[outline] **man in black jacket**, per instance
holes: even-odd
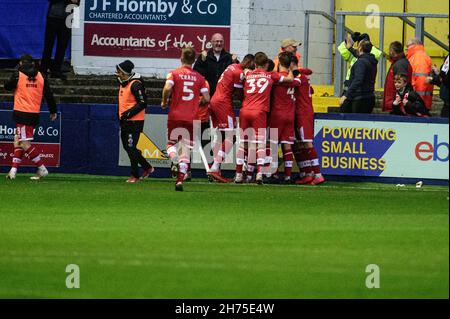
[[[40,70],[46,75],[49,69],[51,70],[51,76],[54,77],[64,79],[66,78],[61,70],[65,55],[65,53],[71,38],[71,28],[70,21],[67,21],[70,14],[71,14],[70,5],[79,5],[80,0],[49,0],[49,7],[47,15],[44,48],[42,57]],[[57,39],[57,46],[53,66],[51,63],[52,54],[55,41]]]
[[[134,65],[131,61],[127,60],[116,66],[116,75],[120,85],[119,92],[119,103],[118,116],[120,121],[121,131],[121,139],[123,146],[129,157],[131,165],[131,175],[126,183],[135,183],[139,181],[139,165],[143,168],[144,172],[140,178],[143,179],[153,173],[154,169],[146,160],[142,155],[142,153],[137,147],[140,135],[143,131],[145,118],[145,112],[147,105],[144,82],[140,74],[133,72]]]
[[[203,75],[208,82],[210,86],[210,92],[211,98],[216,90],[218,81],[220,77],[227,67],[237,60],[233,55],[227,52],[224,48],[224,36],[218,33],[213,35],[211,40],[212,48],[208,51],[203,51],[196,61],[193,69]]]
[[[345,94],[341,99],[341,111],[344,113],[372,113],[375,103],[375,93],[374,95],[377,70],[377,66],[378,62],[374,55],[371,52],[373,45],[368,41],[361,41],[358,48],[359,58],[352,67],[349,82],[349,88]]]

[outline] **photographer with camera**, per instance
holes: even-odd
[[[367,33],[362,34],[359,32],[354,32],[353,34],[349,34],[346,40],[342,42],[338,48],[339,52],[345,61],[350,64],[350,68],[348,70],[344,84],[344,96],[348,89],[351,72],[353,66],[359,57],[357,49],[354,48],[354,44],[356,43],[358,48],[361,41],[365,40],[370,42],[370,37]],[[377,61],[379,62],[383,54],[384,53],[373,45],[372,51],[370,53],[374,55]]]

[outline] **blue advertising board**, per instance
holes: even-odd
[[[231,21],[231,0],[155,0],[151,1],[147,0],[86,0],[85,7],[85,22],[112,22],[149,24],[153,23],[160,24],[185,25],[202,25],[229,26]]]

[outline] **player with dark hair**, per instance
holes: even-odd
[[[39,122],[39,115],[43,96],[46,99],[50,113],[50,119],[53,121],[57,119],[57,106],[47,78],[43,76],[36,66],[31,55],[27,55],[21,56],[18,68],[13,74],[10,79],[5,82],[4,86],[7,91],[14,91],[14,104],[13,119],[16,124],[16,134],[14,140],[14,154],[12,163],[12,167],[7,176],[7,179],[15,179],[24,155],[31,159],[37,168],[36,176],[30,178],[33,180],[38,180],[48,175],[48,171],[44,165],[38,149],[31,144],[34,138],[34,128]]]
[[[267,72],[269,60],[266,54],[262,52],[258,52],[255,56],[255,70],[246,72],[245,77],[243,104],[240,113],[240,139],[241,143],[238,150],[237,155],[236,175],[235,180],[236,183],[243,183],[243,167],[245,163],[245,148],[247,143],[249,165],[256,163],[257,167],[256,181],[259,185],[263,183],[263,168],[265,163],[266,151],[266,141],[267,115],[270,109],[270,103],[271,89],[275,83],[291,83],[294,79],[292,72],[287,76],[274,72]],[[250,170],[249,175],[253,173]],[[256,149],[256,157],[254,155]]]
[[[194,131],[193,124],[198,113],[199,103],[198,97],[202,94],[204,101],[199,104],[205,105],[210,102],[209,89],[203,76],[199,73],[193,70],[192,66],[195,61],[195,51],[191,46],[182,50],[181,57],[182,66],[168,74],[166,83],[163,90],[161,106],[164,110],[168,105],[169,97],[171,98],[170,107],[168,118],[168,137],[167,152],[172,162],[178,162],[178,174],[175,187],[175,191],[183,191],[183,184],[184,178],[189,169],[190,163],[190,151],[194,146]]]
[[[212,98],[210,106],[212,117],[213,127],[220,132],[221,141],[214,150],[214,162],[211,167],[209,175],[216,180],[220,182],[227,182],[229,181],[220,175],[220,167],[227,155],[232,150],[234,143],[234,133],[236,126],[236,119],[233,107],[233,97],[237,90],[242,91],[244,79],[244,70],[254,69],[254,61],[255,57],[251,54],[247,54],[240,64],[232,64],[226,69],[219,80],[215,94]]]

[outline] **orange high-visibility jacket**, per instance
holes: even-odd
[[[135,106],[136,106],[137,102],[135,97],[132,91],[131,90],[132,84],[139,80],[133,80],[128,83],[125,87],[120,86],[119,91],[119,118],[120,118],[122,114]],[[128,120],[131,121],[144,121],[145,117],[145,109],[130,119]]]
[[[430,76],[432,71],[431,69],[432,65],[432,61],[426,52],[423,45],[412,45],[408,50],[407,57],[412,67],[413,72],[412,77],[412,83],[414,90],[423,100],[427,108],[431,109],[432,104],[433,90],[433,85],[426,82],[426,78]]]
[[[40,111],[43,96],[44,86],[44,79],[40,72],[38,73],[35,79],[31,80],[28,76],[21,72],[19,72],[19,78],[15,92],[14,97],[14,110],[27,113],[39,113]]]

